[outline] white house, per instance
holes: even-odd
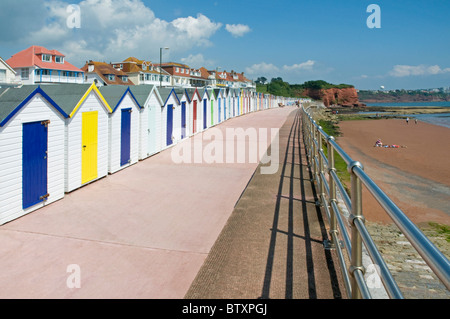
[[[0,87],[2,87],[21,84],[20,82],[16,80],[16,71],[0,57]]]
[[[64,55],[56,50],[49,50],[40,46],[32,46],[15,54],[9,59],[5,61],[16,71],[16,80],[26,84],[57,83],[73,83],[80,84],[84,83],[84,72],[80,69],[67,62]]]

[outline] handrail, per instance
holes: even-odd
[[[338,145],[333,137],[326,134],[309,113],[309,109],[302,108],[302,124],[303,134],[308,160],[311,165],[313,179],[317,184],[320,203],[324,208],[330,224],[330,239],[328,246],[337,250],[338,260],[341,265],[344,282],[349,297],[356,299],[367,299],[371,298],[370,290],[364,278],[365,269],[362,263],[362,249],[363,243],[373,261],[377,265],[380,278],[390,298],[399,299],[404,298],[398,286],[376,246],[366,227],[362,207],[362,184],[371,193],[442,283],[450,290],[450,262],[442,253],[375,183],[366,173],[361,163],[355,161]],[[346,191],[336,172],[334,165],[334,151],[340,155],[347,165],[347,169],[351,177],[350,197]],[[350,235],[341,215],[342,211],[337,204],[337,193],[341,196],[342,200],[349,213],[348,222],[351,231]],[[346,265],[338,235],[342,236],[350,263],[349,267]],[[326,141],[328,151],[326,156],[323,150],[322,140]]]

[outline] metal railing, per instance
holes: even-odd
[[[370,192],[434,273],[450,291],[450,262],[422,232],[373,181],[365,172],[362,164],[354,160],[338,145],[333,137],[326,134],[309,113],[307,108],[302,107],[302,120],[303,136],[308,157],[315,183],[318,190],[318,196],[328,218],[330,239],[327,246],[336,250],[348,296],[354,299],[368,299],[372,298],[368,285],[364,277],[365,271],[362,260],[363,254],[363,243],[372,261],[378,266],[378,274],[389,297],[395,299],[400,299],[404,298],[398,286],[368,231],[365,225],[365,221],[362,209],[362,184]],[[335,152],[340,155],[347,165],[347,169],[350,174],[351,182],[350,197],[347,193],[336,172],[335,165]],[[348,220],[350,231],[346,227],[342,210],[339,206],[337,195],[349,213]],[[327,147],[327,154],[324,153],[323,145],[324,140]],[[347,263],[343,251],[345,247],[348,257]]]

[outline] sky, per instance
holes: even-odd
[[[161,47],[169,47],[162,54],[163,62],[181,62],[192,67],[242,72],[250,79],[279,77],[292,84],[300,84],[310,80],[323,80],[335,84],[345,83],[354,85],[358,89],[412,89],[450,87],[450,1],[445,0],[264,0],[90,0],[0,0],[0,57],[6,60],[16,53],[33,45],[37,45],[62,52],[69,62],[80,68],[89,60],[109,62],[120,62],[131,56],[159,64]]]

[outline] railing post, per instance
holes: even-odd
[[[355,224],[356,218],[364,222],[364,218],[362,212],[362,192],[361,181],[352,170],[356,166],[362,168],[361,162],[353,161],[348,166],[348,170],[351,175],[351,199],[352,209],[350,217],[351,233],[352,250],[351,257],[351,264],[349,270],[351,275],[352,297],[354,299],[361,299],[362,295],[359,287],[357,283],[355,272],[360,271],[364,274],[365,270],[362,263],[362,239]]]
[[[330,213],[330,232],[329,230],[331,241],[330,239],[329,248],[333,248],[340,243],[335,243],[333,234],[338,234],[336,214],[340,213],[334,210],[333,203],[336,202],[336,189],[335,182],[332,176],[331,172],[336,170],[335,167],[334,149],[330,141],[334,141],[335,140],[333,136],[329,136],[327,140],[328,162],[328,180],[330,195],[329,193],[330,208],[331,206]]]

